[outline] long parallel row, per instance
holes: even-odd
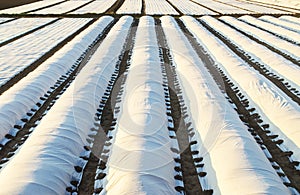
[[[245,2],[256,5],[269,8],[277,10],[282,12],[286,14],[287,13],[299,13],[299,9],[296,8],[292,6],[283,6],[276,4],[272,3],[260,2],[265,0],[238,0],[244,2]]]
[[[282,19],[271,16],[261,16],[259,19],[273,24],[279,26],[280,26],[289,30],[293,30],[292,31],[300,33],[300,24],[296,24],[288,21],[282,20]]]
[[[70,14],[83,14],[94,13],[101,14],[106,12],[116,1],[116,0],[109,1],[107,0],[97,0],[81,8],[69,13]]]
[[[160,64],[159,51],[156,40],[154,19],[149,17],[141,17],[139,23],[130,67],[124,89],[124,94],[120,108],[120,113],[117,119],[116,130],[116,135],[108,162],[108,167],[107,184],[105,190],[109,194],[135,193],[140,194],[144,193],[159,194],[175,194],[175,188],[174,169],[175,163],[173,159],[173,154],[171,150],[172,142],[169,136],[165,102],[164,97],[163,81],[162,77]]]
[[[239,18],[241,20],[258,28],[259,28],[283,38],[294,43],[299,45],[300,43],[300,34],[283,28],[279,26],[254,18],[255,17],[245,15]]]
[[[169,2],[184,14],[191,15],[204,15],[208,14],[211,15],[215,15],[216,13],[210,10],[195,3],[191,1],[187,0],[169,0]]]
[[[181,1],[175,0],[160,1],[152,0],[127,0],[123,1],[119,0],[92,0],[88,1],[84,0],[57,0],[52,3],[49,1],[44,0],[43,2],[38,2],[25,5],[0,11],[0,14],[19,14],[23,13],[30,14],[40,14],[44,15],[51,14],[87,14],[92,13],[96,14],[109,13],[108,10],[118,14],[139,14],[162,15],[170,14],[173,15],[183,14],[192,15],[206,15],[237,14],[253,14],[257,13],[272,14],[290,14],[295,12],[299,12],[299,10],[290,8],[283,8],[279,6],[273,6],[245,1],[239,0],[229,0],[225,1],[215,0],[185,0]],[[140,9],[143,7],[144,10]]]
[[[9,186],[1,191],[6,194],[34,194],[42,192],[46,194],[61,194],[65,193],[66,186],[71,179],[73,168],[77,161],[78,156],[84,151],[83,146],[88,144],[87,139],[95,121],[94,116],[99,102],[104,95],[106,88],[115,69],[114,65],[118,60],[118,56],[122,49],[127,33],[123,33],[131,19],[130,17],[124,17],[113,32],[102,43],[85,67],[84,67],[71,85],[47,114],[17,154],[11,161],[2,171],[0,175],[0,180],[1,186]],[[18,174],[13,173],[17,170]]]
[[[290,60],[294,62],[299,63],[300,61],[300,50],[299,46],[296,45],[281,39],[269,33],[254,27],[235,18],[228,16],[221,16],[220,19],[234,28],[254,39],[258,40],[260,44],[264,44],[269,47],[268,48],[277,51],[275,52],[280,52],[280,54],[282,54]]]
[[[126,0],[122,5],[116,12],[118,14],[141,14],[142,10],[142,0]]]
[[[273,14],[285,14],[289,12],[281,10],[274,9],[267,7],[261,6],[256,4],[252,4],[247,2],[236,0],[222,0],[222,2],[227,3],[231,5],[246,9],[252,11],[256,13]]]
[[[18,19],[8,23],[2,24],[0,27],[0,33],[1,35],[0,40],[0,44],[3,44],[3,42],[7,42],[9,40],[33,30],[34,29],[38,28],[47,24],[56,19],[52,18],[38,18],[40,19],[32,18],[21,18],[23,19]],[[22,28],[19,27],[22,26]]]
[[[162,15],[166,14],[175,15],[179,15],[179,13],[165,0],[145,0],[145,13],[148,15]]]
[[[236,13],[243,14],[248,14],[252,12],[250,11],[249,11],[241,9],[225,4],[218,2],[214,0],[193,0],[196,2],[202,5],[205,5],[211,9],[216,11],[221,14],[232,14]]]
[[[60,4],[36,11],[32,12],[28,12],[31,14],[63,14],[77,9],[89,3],[91,1],[81,0],[71,0],[64,2]]]
[[[295,151],[294,156],[295,154],[296,159],[300,159],[299,152],[300,142],[300,132],[299,128],[300,122],[300,108],[295,102],[291,101],[289,97],[268,80],[251,68],[244,65],[245,64],[236,54],[231,51],[219,41],[208,31],[200,27],[196,29],[191,29],[199,41],[200,44],[205,46],[211,53],[214,59],[226,73],[230,77],[235,81],[236,85],[240,87],[242,92],[248,97],[250,104],[255,105],[254,107],[258,108],[258,112],[263,116],[265,121],[272,125],[272,129],[284,137],[290,150]],[[207,17],[204,17],[200,19],[205,22]]]
[[[7,9],[1,10],[0,9],[0,14],[14,14],[25,13],[36,10],[48,7],[48,6],[50,7],[57,4],[64,2],[66,0],[42,0],[44,1],[40,1],[32,3],[19,6]]]
[[[287,173],[288,176],[297,174],[297,161],[300,161],[300,108],[282,89],[277,87],[272,80],[268,80],[266,75],[253,69],[247,61],[224,44],[225,40],[253,62],[260,64],[261,69],[266,68],[277,78],[287,81],[287,89],[294,88],[295,94],[299,93],[299,48],[294,44],[231,17],[222,16],[219,20],[208,16],[202,17],[198,20],[187,15],[176,20],[169,16],[160,17],[160,24],[164,33],[166,50],[159,48],[155,20],[150,16],[140,17],[129,69],[125,72],[127,76],[118,94],[110,87],[120,80],[115,79],[120,69],[119,64],[128,47],[126,42],[134,20],[129,16],[122,16],[114,26],[80,73],[49,111],[43,113],[44,117],[24,144],[16,153],[9,152],[10,159],[0,171],[0,186],[9,186],[2,190],[5,194],[44,193],[64,194],[69,183],[74,186],[66,190],[70,192],[77,192],[77,187],[82,177],[82,169],[88,164],[78,157],[94,151],[103,169],[98,169],[95,179],[95,194],[145,193],[172,194],[185,191],[184,184],[186,173],[181,173],[182,159],[180,159],[179,132],[172,133],[175,124],[170,117],[170,107],[178,106],[170,102],[168,91],[172,90],[166,83],[167,78],[176,77],[179,88],[182,92],[178,96],[186,127],[182,129],[188,131],[186,143],[191,149],[190,159],[196,168],[197,177],[204,194],[214,193],[221,194],[247,193],[288,194],[288,185],[292,192],[296,192],[295,181],[285,176],[284,171],[271,160],[268,142],[260,143],[261,139],[253,133],[248,133],[247,124],[234,110],[224,96],[226,89],[222,92],[219,88],[222,83],[213,79],[205,67],[207,55],[213,60],[210,65],[215,65],[240,91],[238,96],[247,98],[243,102],[256,109],[257,114],[264,120],[258,119],[256,124],[264,122],[278,146],[288,157],[286,163],[291,164],[295,161],[294,173]],[[113,18],[107,16],[101,18],[82,33],[29,74],[0,96],[1,149],[17,131],[14,127],[20,127],[29,120],[28,111],[37,109],[47,97],[47,93],[60,85],[61,81],[73,71],[77,63],[106,27],[113,23]],[[32,55],[26,51],[26,42],[35,35],[43,37],[43,28],[0,48],[8,48],[21,47],[22,58]],[[113,122],[108,120],[113,129],[99,127],[99,119],[103,125],[108,117],[101,114],[111,102],[106,97],[116,98],[118,103],[109,109],[114,109]],[[91,19],[78,19],[78,24],[74,24],[75,19],[61,19],[48,26],[59,26],[62,32],[66,20],[71,21],[73,31],[88,23]],[[95,127],[101,132],[105,143],[108,147],[102,145],[100,150],[87,151],[94,146]],[[172,62],[171,66],[175,70],[174,75],[165,76],[162,53]],[[6,62],[7,66],[3,65],[0,74],[7,75],[10,62]],[[72,34],[72,30],[66,30],[65,34],[55,39],[52,44],[59,42],[67,33]],[[215,29],[223,38],[219,40],[210,28]],[[57,30],[46,33],[50,37],[59,34]],[[32,48],[46,45],[44,39]],[[202,46],[202,57],[194,45]],[[259,45],[259,41],[264,42],[264,46]],[[8,133],[12,134],[2,139]],[[104,161],[108,162],[103,166]]]
[[[248,133],[246,128],[240,121],[237,115],[224,97],[196,54],[173,18],[167,17],[162,17],[161,19],[172,54],[178,73],[180,82],[183,87],[183,94],[187,107],[189,118],[193,125],[198,131],[196,139],[200,144],[198,145],[200,153],[204,158],[205,169],[208,173],[207,178],[208,187],[212,188],[216,193],[227,194],[239,194],[263,192],[264,193],[274,193],[280,191],[287,194],[287,190],[282,184],[280,180],[260,149]],[[194,25],[194,21],[190,18],[183,17],[182,20],[189,26]],[[177,51],[178,43],[181,51]],[[231,177],[236,174],[240,177]],[[268,180],[272,177],[272,181]]]
[[[5,155],[4,148],[7,154],[9,150],[5,144],[10,142],[12,138],[7,138],[3,139],[4,136],[9,133],[15,139],[20,139],[19,134],[23,134],[23,129],[35,114],[46,102],[52,95],[68,78],[72,76],[91,48],[99,39],[107,25],[112,22],[113,18],[109,17],[103,17],[98,21],[96,22],[77,36],[77,37],[67,44],[60,50],[42,64],[34,71],[29,74],[0,96],[0,122],[1,126],[0,137],[2,146],[0,154],[1,157]]]
[[[300,18],[289,16],[282,16],[278,18],[281,20],[282,20],[294,23],[300,25]]]
[[[0,48],[0,86],[4,85],[7,82],[13,77],[20,72],[43,56],[46,53],[63,41],[66,37],[70,36],[79,29],[92,20],[88,18],[64,18],[46,27],[32,33]]]
[[[263,72],[263,74],[268,76],[271,75],[275,79],[274,81],[276,85],[282,89],[282,85],[285,86],[289,85],[288,93],[292,89],[293,89],[295,96],[300,96],[300,87],[300,77],[299,79],[300,71],[300,67],[276,53],[261,45],[219,21],[211,17],[202,17],[201,20],[205,22],[205,24],[209,25],[211,29],[213,29],[221,35],[225,40],[230,42],[230,44],[237,48],[242,56],[247,58],[253,62],[257,69]],[[279,82],[281,85],[278,85]],[[283,79],[281,83],[281,79]]]

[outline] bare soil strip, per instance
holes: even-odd
[[[282,56],[293,63],[299,66],[300,66],[300,62],[296,59],[289,55],[281,51],[281,50],[266,43],[261,40],[260,40],[253,36],[248,34],[241,30],[235,27],[230,24],[225,22],[226,21],[219,20],[219,21],[224,23],[225,24],[229,26],[233,29],[239,32],[245,36],[249,38],[266,47],[272,51]]]
[[[66,44],[70,41],[81,32],[97,20],[94,19],[92,20],[72,34],[64,39],[64,40],[47,52],[42,56],[30,65],[25,68],[0,87],[0,95],[6,91],[11,87],[21,80],[22,78],[26,76],[31,72],[33,71],[40,65]]]
[[[104,13],[107,14],[116,14],[117,10],[121,7],[124,2],[124,0],[118,0],[114,3],[116,4],[114,4]]]
[[[32,131],[31,128],[36,126],[36,123],[42,119],[45,114],[54,104],[59,97],[69,86],[75,78],[79,72],[86,64],[91,55],[92,55],[102,42],[111,28],[114,22],[107,26],[101,35],[96,39],[95,43],[91,46],[89,50],[79,57],[77,64],[74,64],[68,74],[61,76],[53,87],[50,88],[54,90],[52,91],[49,90],[44,96],[45,97],[40,97],[41,100],[45,100],[43,104],[37,103],[38,109],[32,109],[26,114],[31,117],[29,120],[25,119],[20,119],[24,122],[27,122],[23,126],[15,125],[15,129],[18,129],[17,135],[13,136],[8,134],[4,137],[11,138],[9,142],[1,147],[0,152],[0,160],[4,158],[8,158],[12,157],[13,152],[21,146],[25,142],[29,135]],[[0,163],[1,165],[1,160]]]
[[[130,64],[129,64],[134,43],[134,39],[136,32],[136,28],[138,24],[138,20],[135,19],[132,25],[127,38],[126,43],[124,47],[124,51],[119,58],[120,60],[116,67],[119,71],[112,75],[112,79],[107,89],[107,96],[103,97],[100,103],[100,108],[102,107],[103,109],[98,110],[97,117],[101,116],[100,121],[100,125],[94,138],[93,146],[90,150],[92,151],[90,155],[87,163],[83,171],[82,179],[78,187],[78,194],[84,195],[96,193],[100,193],[103,188],[98,189],[94,189],[94,185],[95,181],[97,167],[100,166],[106,167],[106,161],[99,160],[99,156],[94,155],[103,153],[102,152],[105,140],[112,139],[107,137],[103,138],[102,131],[107,135],[109,131],[114,130],[113,128],[116,124],[116,119],[114,116],[114,112],[116,109],[116,103],[121,100],[118,98],[118,94],[123,92],[122,84],[126,81],[126,74],[124,74],[128,69]],[[103,159],[108,157],[101,156]],[[116,81],[122,81],[120,82],[114,82]]]
[[[243,98],[243,94],[239,92],[239,90],[230,80],[224,73],[221,69],[215,66],[214,62],[210,56],[206,54],[204,48],[199,45],[196,40],[193,36],[186,28],[182,22],[178,20],[178,22],[184,32],[186,33],[187,37],[198,55],[200,57],[218,85],[221,86],[225,86],[221,90],[226,92],[226,93],[229,98],[229,102],[234,104],[236,106],[236,110],[240,116],[241,120],[249,127],[249,130],[256,141],[261,147],[263,150],[267,149],[272,156],[269,160],[275,170],[277,171],[278,175],[283,177],[286,176],[290,181],[290,183],[283,183],[287,186],[295,189],[300,193],[300,172],[295,166],[299,165],[299,162],[290,160],[289,157],[293,153],[290,151],[282,151],[278,146],[283,143],[283,140],[278,139],[276,140],[277,135],[270,135],[269,124],[261,124],[264,122],[259,118],[261,118],[258,113],[255,113],[255,108],[249,108],[249,101]],[[282,169],[284,173],[280,172],[280,168]],[[277,164],[278,166],[274,165]]]
[[[182,111],[183,104],[181,102],[184,100],[180,97],[181,91],[179,85],[175,68],[172,64],[172,60],[170,58],[170,52],[166,42],[166,38],[159,20],[157,18],[156,22],[157,26],[156,30],[158,42],[160,48],[162,52],[162,58],[167,75],[168,83],[168,87],[170,96],[171,116],[173,119],[174,125],[174,129],[169,129],[176,133],[177,140],[179,145],[180,153],[180,160],[182,172],[182,178],[184,185],[184,189],[181,189],[185,194],[198,194],[209,195],[214,192],[211,190],[204,190],[201,186],[198,176],[203,177],[207,174],[204,172],[197,173],[195,163],[196,159],[194,159],[191,149],[191,143],[189,143],[189,124],[186,124],[184,120],[184,115]],[[175,189],[179,191],[180,189]]]
[[[146,15],[146,5],[145,0],[142,0],[142,6],[141,13],[142,15]]]
[[[253,62],[251,56],[246,53],[233,43],[231,42],[225,37],[219,33],[214,29],[213,28],[202,21],[199,22],[206,28],[215,36],[219,39],[228,47],[233,51],[250,66],[254,68],[256,70],[262,75],[273,83],[280,89],[288,96],[299,105],[300,105],[300,97],[292,92],[289,84],[277,75],[271,74],[263,67],[265,66],[256,62]]]
[[[38,27],[23,33],[24,34],[21,34],[10,39],[1,43],[0,42],[0,47],[1,47],[14,41],[21,38],[34,32],[43,28],[56,22],[61,19],[57,19],[55,20],[50,22]]]
[[[39,1],[40,0],[1,0],[0,9],[0,10],[9,8],[18,6],[31,3]]]

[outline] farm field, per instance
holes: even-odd
[[[45,0],[0,10],[0,184],[0,194],[78,194],[82,195],[113,194],[186,194],[214,195],[241,194],[300,194],[300,8],[296,0],[283,1],[278,0],[147,0]]]

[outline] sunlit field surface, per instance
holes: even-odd
[[[0,2],[0,194],[50,194],[78,194],[82,195],[103,194],[182,194],[219,195],[270,194],[275,195],[300,194],[300,22],[300,3],[296,0],[79,0],[43,0],[39,1],[10,1]],[[11,6],[16,3],[24,5]]]

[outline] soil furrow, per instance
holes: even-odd
[[[156,20],[157,27],[156,29],[159,46],[162,52],[162,58],[167,75],[168,83],[168,87],[170,96],[171,116],[173,118],[174,126],[171,130],[175,132],[179,146],[180,152],[180,158],[182,173],[182,178],[184,185],[184,189],[181,190],[186,194],[212,194],[212,190],[205,190],[203,189],[199,180],[199,178],[207,174],[204,172],[198,173],[195,164],[195,160],[192,153],[189,140],[189,125],[185,123],[184,119],[184,115],[182,112],[182,108],[184,105],[179,102],[183,102],[183,99],[179,97],[181,93],[181,89],[180,89],[175,68],[172,64],[172,60],[170,58],[170,52],[166,42],[166,38],[159,20]]]
[[[190,42],[197,53],[199,57],[200,57],[218,85],[219,86],[224,86],[219,89],[226,92],[230,102],[236,106],[236,110],[240,116],[241,120],[249,127],[249,131],[259,145],[260,145],[263,150],[267,150],[271,155],[272,158],[268,157],[269,161],[277,172],[279,176],[283,177],[285,176],[289,179],[289,183],[283,182],[286,186],[294,188],[300,192],[300,174],[299,170],[297,170],[295,166],[296,166],[300,163],[296,161],[291,161],[289,157],[292,153],[291,151],[282,151],[279,145],[283,143],[283,140],[278,139],[276,140],[277,135],[270,134],[269,125],[267,124],[261,124],[264,122],[259,118],[261,118],[258,113],[255,113],[255,108],[250,108],[248,100],[243,98],[243,95],[239,91],[239,90],[224,73],[221,69],[217,67],[211,57],[207,53],[204,48],[199,45],[196,40],[193,36],[186,28],[182,22],[179,19],[178,22],[181,27],[186,34]],[[279,172],[281,167],[284,173]],[[278,164],[277,168],[274,164]]]
[[[134,43],[134,39],[136,32],[136,28],[138,24],[138,20],[134,20],[125,43],[124,49],[124,53],[121,54],[119,58],[120,60],[116,67],[116,71],[113,76],[107,89],[108,93],[107,96],[103,97],[100,103],[100,109],[96,115],[98,117],[100,117],[100,125],[94,138],[93,146],[94,147],[90,148],[91,152],[86,165],[83,171],[81,182],[78,186],[78,194],[86,195],[95,193],[97,194],[101,192],[103,188],[94,189],[94,186],[96,178],[96,171],[98,166],[102,166],[106,167],[106,161],[100,160],[99,155],[104,160],[104,155],[100,155],[103,151],[104,141],[111,139],[112,138],[107,137],[108,132],[113,130],[116,123],[116,119],[114,115],[116,103],[119,101],[118,95],[122,89],[122,85],[126,79],[126,72],[130,64],[129,64]]]
[[[37,126],[36,123],[41,120],[47,111],[54,105],[56,101],[61,95],[69,86],[75,78],[79,72],[86,64],[91,55],[92,55],[99,46],[104,39],[111,28],[116,21],[114,21],[106,27],[101,35],[99,35],[95,41],[84,54],[81,55],[77,61],[67,73],[59,78],[54,86],[51,87],[43,97],[40,97],[42,103],[39,102],[36,104],[37,108],[33,108],[26,114],[31,118],[27,119],[21,119],[25,124],[21,126],[17,125],[16,124],[14,128],[18,130],[15,136],[14,136],[8,134],[4,137],[11,139],[5,145],[1,146],[0,155],[0,159],[11,157],[14,151],[20,147],[26,140],[31,132],[32,132],[32,128]]]
[[[116,0],[116,2],[104,13],[107,14],[116,14],[117,11],[122,5],[125,1],[123,0]]]

